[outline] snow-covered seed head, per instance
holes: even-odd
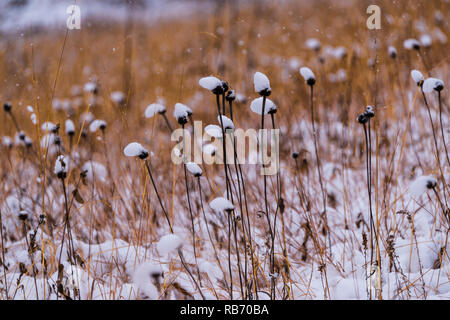
[[[429,189],[431,189],[435,188],[437,184],[437,179],[432,176],[421,176],[415,180],[411,185],[409,189],[409,193],[414,197],[419,197]]]
[[[96,83],[92,82],[87,82],[84,86],[84,91],[95,94],[99,93],[98,92],[98,87]]]
[[[214,94],[219,95],[225,93],[224,89],[223,84],[221,80],[213,76],[207,76],[209,77],[204,77],[199,80],[199,85],[204,88],[211,91]]]
[[[7,148],[12,148],[13,144],[13,139],[12,141],[11,137],[7,136],[3,136],[2,139],[2,145]]]
[[[65,158],[63,155],[59,155],[56,160],[54,169],[54,173],[56,174],[59,179],[65,179],[67,175],[67,166]]]
[[[254,75],[254,87],[256,92],[262,96],[268,96],[272,93],[271,92],[270,82],[267,76],[260,72],[256,72]]]
[[[405,49],[412,50],[412,49],[417,50],[421,49],[420,48],[420,44],[418,40],[410,38],[410,39],[405,40],[403,44]]]
[[[444,87],[444,83],[442,80],[435,78],[426,78],[428,79],[424,80],[422,87],[424,92],[431,92],[434,90],[438,92],[442,91]]]
[[[397,51],[395,47],[391,46],[389,46],[388,49],[389,56],[393,59],[395,59],[397,56]]]
[[[162,255],[165,255],[177,250],[181,249],[183,243],[182,239],[178,236],[174,234],[169,234],[164,236],[158,241],[156,248],[157,247],[158,252]]]
[[[188,171],[196,177],[200,177],[202,174],[202,170],[199,165],[193,162],[189,162],[185,164]]]
[[[12,108],[12,107],[11,103],[7,102],[5,102],[4,105],[4,111],[6,112],[10,112]]]
[[[227,92],[229,90],[229,86],[227,82],[226,81],[222,81],[222,83],[223,93]]]
[[[219,198],[216,198],[209,203],[209,205],[211,208],[212,209],[218,213],[221,213],[230,212],[234,210],[234,206],[230,201],[225,198],[221,197],[217,197]]]
[[[57,133],[59,130],[59,124],[55,124],[51,122],[44,122],[41,127],[42,131],[46,132]]]
[[[426,34],[422,35],[421,36],[419,39],[422,46],[427,47],[425,48],[431,47],[432,41],[432,39],[430,35]]]
[[[422,86],[424,80],[424,76],[423,75],[420,71],[416,70],[412,70],[411,72],[411,76],[414,81],[418,86]]]
[[[186,124],[188,121],[189,111],[190,109],[185,105],[180,103],[176,103],[175,105],[174,114],[173,114],[179,124],[182,125]]]
[[[357,121],[361,124],[364,124],[368,122],[369,120],[369,118],[366,112],[365,112],[361,114],[357,117]]]
[[[216,125],[207,125],[204,130],[210,136],[216,138],[222,138],[222,130],[220,126]]]
[[[123,92],[119,91],[115,91],[110,94],[110,96],[111,100],[117,104],[124,104],[126,102],[126,98]]]
[[[229,90],[226,95],[226,99],[228,102],[232,102],[236,99],[236,95],[234,90]]]
[[[99,129],[103,131],[106,129],[106,122],[103,120],[99,120],[97,119],[93,121],[92,122],[89,127],[89,129],[91,132],[95,132]]]
[[[320,41],[318,39],[314,38],[308,38],[305,43],[308,48],[316,52],[320,50],[321,46]]]
[[[26,136],[25,135],[24,142],[26,147],[29,148],[32,146],[32,141],[30,137]]]
[[[26,136],[25,132],[21,131],[18,133],[18,135],[19,139],[23,141],[25,140]]]
[[[263,96],[258,98],[254,99],[251,103],[250,107],[253,112],[259,115],[262,115],[263,100]],[[267,97],[266,100],[264,108],[264,115],[274,113],[276,113],[277,109],[276,105],[269,99]]]
[[[154,116],[156,113],[163,114],[166,112],[166,108],[161,104],[157,103],[151,103],[146,109],[144,113],[144,114],[146,118],[150,118]]]
[[[223,128],[224,130],[228,130],[228,129],[232,130],[234,129],[234,125],[232,120],[229,118],[225,116],[221,115],[222,116],[218,116],[218,119],[217,117],[219,123],[223,124]]]
[[[28,218],[28,212],[25,210],[21,210],[20,212],[19,210],[18,216],[19,220],[24,221],[26,221]]]
[[[202,149],[204,153],[209,155],[213,157],[214,156],[215,156],[217,152],[217,148],[212,144],[206,144]]]
[[[309,86],[313,86],[316,82],[316,79],[314,73],[307,67],[303,67],[301,68],[300,69],[300,73],[305,80],[306,82]]]
[[[141,159],[145,159],[148,157],[149,153],[142,145],[136,142],[133,142],[129,144],[124,148],[124,155],[130,157],[138,157]]]
[[[366,112],[365,110],[366,115],[370,118],[373,118],[375,114],[374,111],[373,106],[370,105],[366,107]]]
[[[75,127],[74,123],[71,119],[67,119],[65,123],[65,131],[67,135],[72,136],[75,134]]]
[[[154,281],[158,282],[160,278],[164,276],[164,273],[160,265],[149,261],[148,261],[141,264],[137,267],[135,272],[133,276],[133,279],[136,284],[144,283],[149,280],[148,277],[149,277]]]

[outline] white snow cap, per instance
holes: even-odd
[[[209,205],[214,211],[219,212],[225,212],[229,211],[234,210],[234,206],[230,201],[225,198],[221,197],[217,197],[219,198],[216,198],[209,203]]]
[[[30,116],[30,118],[33,124],[36,125],[37,123],[37,117],[35,113],[32,113]]]
[[[94,115],[90,112],[84,112],[80,117],[80,121],[81,123],[86,122],[84,123],[89,123],[94,120]]]
[[[260,72],[256,72],[254,75],[254,87],[256,92],[259,93],[266,91],[270,91],[271,90],[270,85],[269,78],[268,80],[267,76]]]
[[[55,143],[55,135],[50,133],[46,133],[48,134],[44,134],[41,139],[41,143],[40,144],[42,149],[47,149]]]
[[[300,73],[305,80],[308,84],[315,82],[316,79],[314,74],[311,69],[310,69],[307,67],[303,67],[301,68],[300,69]]]
[[[75,127],[74,123],[71,119],[67,119],[65,122],[65,130],[66,134],[71,135],[73,135],[75,132]]]
[[[259,97],[259,98],[254,99],[251,103],[250,107],[253,112],[259,115],[262,115],[263,97]],[[267,115],[268,113],[272,113],[277,110],[276,106],[270,99],[266,98],[266,102],[264,108],[264,114]]]
[[[405,40],[403,44],[405,49],[411,50],[412,49],[418,49],[420,48],[420,44],[418,40],[410,38],[410,39]]]
[[[210,136],[216,138],[222,138],[222,130],[220,126],[216,125],[207,125],[204,130]]]
[[[86,176],[89,181],[93,181],[95,177],[96,180],[97,179],[102,182],[105,182],[108,176],[108,173],[106,167],[100,163],[95,161],[89,161],[85,163],[84,164],[82,168],[83,171],[86,171]]]
[[[125,101],[125,96],[123,92],[119,91],[115,91],[110,94],[110,96],[111,100],[116,103],[119,104],[124,103]]]
[[[33,113],[34,111],[33,107],[30,105],[27,106],[27,110],[29,113]]]
[[[199,80],[199,85],[204,88],[211,91],[219,87],[221,88],[222,86],[222,81],[219,79],[213,76],[207,76],[209,77],[204,77]]]
[[[175,118],[176,118],[178,122],[182,122],[186,123],[189,115],[189,107],[181,103],[176,103],[175,106],[174,112],[173,114]]]
[[[217,149],[214,145],[210,143],[211,144],[208,144],[204,145],[202,149],[204,153],[209,154],[207,155],[213,156],[217,153]]]
[[[417,85],[421,85],[419,84],[424,80],[424,76],[423,75],[420,71],[416,70],[412,70],[411,72],[411,76],[413,80],[414,80]]]
[[[148,151],[140,144],[136,142],[133,142],[129,144],[124,148],[124,152],[125,156],[131,157],[135,157],[140,156],[138,157],[148,156]]]
[[[435,78],[427,78],[424,82],[422,87],[424,92],[432,92],[433,90],[440,91],[444,88],[444,83],[442,80]]]
[[[182,239],[178,236],[174,234],[169,234],[164,236],[158,241],[157,245],[157,249],[158,251],[161,255],[165,255],[170,253],[181,248],[183,244],[183,243]]]
[[[13,142],[11,138],[12,137],[7,136],[3,136],[2,139],[2,144],[4,147],[8,147],[9,148],[13,146]]]
[[[57,175],[64,174],[62,173],[67,173],[67,165],[65,159],[66,158],[62,155],[59,155],[56,160],[54,169],[54,173]]]
[[[319,40],[315,38],[308,38],[305,43],[308,48],[312,50],[316,51],[320,50],[321,45]]]
[[[90,124],[89,129],[92,132],[96,132],[99,128],[103,130],[106,128],[106,122],[104,120],[100,120],[96,119]]]
[[[391,46],[388,47],[388,52],[391,57],[394,58],[397,56],[397,51],[395,47]]]
[[[159,292],[153,282],[163,275],[163,271],[160,265],[149,261],[147,261],[137,266],[133,274],[133,282],[145,296],[152,300],[157,300],[159,297]]]
[[[198,177],[202,175],[202,170],[199,165],[193,162],[189,162],[185,164],[188,171],[196,177]]]
[[[97,86],[94,82],[87,82],[84,86],[84,91],[89,92],[94,92],[96,90]]]
[[[53,123],[48,121],[44,123],[43,123],[41,127],[42,131],[51,132],[55,130],[56,130],[57,126]]]
[[[437,183],[437,181],[433,176],[427,175],[429,176],[421,176],[414,181],[410,186],[409,188],[409,192],[413,197],[417,198],[419,197],[429,189],[435,187]]]
[[[234,125],[232,120],[229,118],[223,115],[217,117],[219,124],[222,124],[223,123],[223,126],[224,130],[230,129],[234,129]],[[222,123],[221,122],[220,118],[222,118]]]
[[[163,114],[166,110],[166,109],[162,104],[156,103],[151,103],[146,109],[144,114],[146,118],[150,118],[154,116],[156,113]]]
[[[419,39],[421,44],[425,47],[430,47],[432,43],[432,39],[430,35],[426,34],[422,34],[424,35],[421,35]]]
[[[342,46],[337,46],[339,47],[334,48],[332,52],[332,54],[335,58],[340,59],[344,58],[347,54],[347,50],[346,48]]]

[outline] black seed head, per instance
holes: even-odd
[[[295,159],[297,159],[299,157],[299,153],[297,152],[293,152],[292,154],[292,158]]]
[[[216,95],[222,95],[224,92],[223,85],[218,85],[217,87],[212,90],[212,93]]]
[[[365,114],[368,115],[366,116],[370,118],[374,117],[375,114],[374,113],[373,107],[372,106],[368,106],[366,109]]]
[[[267,97],[271,95],[271,90],[270,88],[266,88],[266,89],[260,91],[259,93],[261,96],[265,96]]]
[[[21,210],[18,216],[21,221],[26,221],[28,217],[28,213],[26,211],[22,210],[22,212]]]
[[[177,120],[180,125],[184,126],[188,121],[187,117],[183,116],[182,117],[178,117]]]
[[[438,91],[438,92],[442,91],[444,87],[442,83],[438,83],[434,88],[434,90]]]
[[[364,113],[360,114],[357,118],[357,120],[360,124],[364,124],[368,122],[369,118],[366,113]]]
[[[226,81],[222,81],[222,83],[223,93],[227,92],[229,89],[228,83]]]
[[[4,104],[4,108],[5,112],[10,112],[12,108],[12,106],[9,102],[5,102]]]
[[[433,189],[435,188],[437,184],[435,180],[428,180],[426,186],[429,189]]]
[[[236,97],[235,92],[234,90],[229,90],[226,95],[226,99],[229,103],[230,102],[234,101]]]
[[[147,151],[143,151],[139,154],[138,158],[139,156],[139,158],[144,160],[145,159],[149,156],[149,153]]]
[[[305,82],[310,86],[314,86],[316,82],[316,79],[312,78],[310,78]]]
[[[57,124],[52,128],[51,132],[55,134],[56,134],[58,133],[60,128],[60,124],[59,123]]]

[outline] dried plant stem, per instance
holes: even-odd
[[[2,249],[2,262],[4,275],[5,291],[6,295],[6,299],[9,300],[8,285],[6,269],[5,250],[4,239],[3,230],[3,226],[2,213],[0,209],[0,233]]]
[[[185,143],[185,127],[183,123],[182,127],[183,135],[183,163],[185,182],[186,192],[188,203],[189,212],[190,216],[191,226],[192,239],[193,247],[194,258],[196,263],[198,280],[201,286],[201,280],[200,273],[197,261],[196,243],[195,238],[195,231],[194,220],[190,198],[189,186],[188,181],[186,163],[186,158],[185,154],[186,150]]]
[[[442,106],[441,95],[441,91],[438,91],[439,112],[440,125],[442,138],[446,155],[447,164],[450,168],[450,161],[445,138],[443,121],[442,118]]]
[[[329,250],[330,256],[332,256],[331,247],[331,237],[329,228],[328,224],[327,209],[327,197],[326,193],[322,179],[321,170],[321,163],[318,150],[317,132],[315,126],[314,108],[313,97],[314,97],[313,92],[313,85],[310,85],[310,108],[312,128],[313,129],[314,145],[315,154],[317,165],[317,169],[322,196],[323,205],[323,209],[324,225],[326,230]]]
[[[436,152],[436,159],[438,168],[440,172],[441,180],[443,184],[443,188],[444,198],[447,203],[446,196],[446,189],[447,189],[446,185],[445,176],[444,176],[440,161],[440,154],[437,141],[434,124],[433,121],[429,105],[422,87],[421,86],[422,97],[423,95],[424,102],[426,106],[432,130],[434,143]]]
[[[159,194],[157,188],[157,187],[153,178],[149,164],[147,159],[146,158],[145,163],[146,167],[148,172],[154,189],[156,194],[162,210],[168,223],[170,230],[171,233],[173,233],[173,231],[171,223],[168,215],[165,209]]]

